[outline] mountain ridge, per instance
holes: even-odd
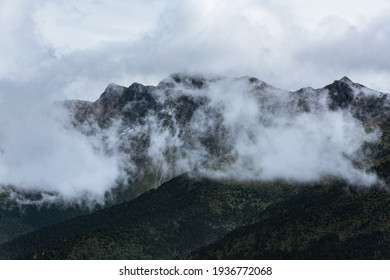
[[[207,75],[195,74],[182,73],[174,73],[163,79],[156,85],[145,85],[138,82],[134,82],[130,85],[128,87],[114,83],[109,83],[101,95],[94,101],[88,101],[89,102],[95,102],[101,98],[108,96],[111,94],[118,94],[119,91],[122,95],[126,90],[145,89],[153,90],[156,89],[164,89],[167,87],[173,87],[177,84],[181,84],[185,87],[192,87],[200,89],[209,83],[221,80],[246,80],[250,83],[264,85],[263,86],[277,89],[277,87],[273,86],[258,78],[253,76],[230,77],[226,76],[213,76],[207,79]],[[286,92],[295,93],[304,89],[320,90],[325,88],[329,88],[333,85],[335,86],[343,84],[356,87],[357,88],[362,88],[370,90],[379,94],[389,94],[369,88],[359,83],[353,82],[348,76],[344,76],[341,78],[332,82],[332,83],[325,85],[321,88],[314,88],[310,86],[303,87],[294,91],[280,89]],[[88,100],[78,100],[80,101],[86,101]],[[77,101],[78,99],[72,99]]]
[[[186,88],[199,89],[204,89],[214,82],[224,80],[232,80],[230,81],[244,80],[251,84],[256,84],[255,90],[276,89],[277,88],[255,77],[245,76],[238,78],[231,78],[223,76],[218,76],[207,78],[207,76],[198,74],[194,75],[182,73],[175,73],[160,81],[156,86],[146,85],[136,82],[127,87],[116,84],[110,83],[106,88],[99,98],[94,101],[79,100],[65,101],[66,108],[73,108],[77,102],[88,104],[91,108],[87,108],[87,112],[96,106],[97,108],[93,110],[96,115],[102,108],[101,104],[110,101],[106,98],[112,98],[114,103],[124,103],[134,101],[139,101],[140,98],[148,102],[154,100],[149,96],[154,92],[166,91],[179,86]],[[357,106],[352,103],[357,96],[363,97],[368,93],[374,94],[383,101],[388,101],[388,93],[373,90],[353,81],[345,76],[321,88],[304,87],[294,91],[290,91],[279,89],[279,91],[296,95],[301,92],[307,92],[315,94],[323,94],[326,90],[330,100],[329,107],[334,110],[339,109],[344,109],[352,105]],[[113,117],[113,115],[109,114],[105,117]],[[82,117],[77,120],[83,121]],[[119,110],[123,108],[118,107]]]
[[[233,101],[222,100],[228,98],[237,98],[250,99],[257,103],[260,110],[267,112],[258,118],[266,125],[281,114],[287,119],[303,113],[314,113],[325,110],[336,111],[347,111],[365,126],[383,126],[389,116],[390,106],[388,94],[375,91],[353,82],[349,78],[344,77],[320,89],[304,88],[294,91],[289,91],[278,89],[254,77],[231,78],[219,76],[209,78],[203,75],[192,75],[180,73],[176,73],[163,80],[156,86],[147,86],[137,83],[133,83],[127,88],[120,86],[118,92],[113,95],[118,86],[112,86],[107,88],[96,101],[89,103],[82,101],[77,106],[77,101],[65,102],[65,106],[71,113],[70,117],[76,129],[86,123],[92,123],[96,122],[101,129],[106,129],[119,120],[123,125],[122,132],[128,127],[139,127],[148,125],[151,118],[161,126],[161,130],[168,129],[174,138],[176,135],[183,144],[192,148],[196,145],[214,155],[228,154],[231,149],[224,139],[231,129],[226,126],[226,110],[225,106],[235,106]],[[207,128],[194,130],[194,122],[200,117],[205,118],[202,125]],[[217,91],[232,91],[228,97]],[[196,134],[197,139],[190,139],[186,135]],[[212,96],[216,91],[220,95],[216,99]],[[249,103],[243,106],[253,106]],[[238,92],[241,90],[247,93]]]

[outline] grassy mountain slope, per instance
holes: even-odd
[[[198,250],[190,256],[195,259],[390,259],[390,193],[384,190],[374,189],[357,189],[348,191],[336,185],[329,188],[319,188],[307,189],[292,198],[276,203],[259,214],[248,224],[238,228],[219,241]]]
[[[289,197],[297,193],[300,187],[287,182],[247,183],[224,182],[207,179],[192,179],[187,176],[183,175],[164,184],[156,190],[150,191],[131,201],[87,215],[78,217],[60,224],[48,227],[26,235],[0,246],[0,257],[7,259],[153,259],[172,258],[186,254],[199,247],[205,245],[222,237],[273,202]]]

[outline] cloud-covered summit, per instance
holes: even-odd
[[[206,176],[244,180],[270,180],[278,178],[305,181],[317,180],[329,176],[344,178],[352,184],[369,185],[377,182],[377,176],[367,170],[369,161],[362,152],[362,147],[367,143],[377,140],[380,133],[377,124],[386,117],[389,106],[388,95],[368,89],[344,77],[320,89],[305,88],[292,92],[276,88],[254,77],[229,78],[223,76],[177,73],[163,80],[156,86],[145,86],[139,83],[133,83],[128,87],[110,84],[96,101],[68,100],[43,108],[47,111],[25,111],[22,116],[12,116],[10,111],[2,111],[8,121],[0,126],[1,141],[0,176],[2,185],[11,185],[19,191],[44,191],[66,200],[88,200],[103,201],[105,196],[116,186],[136,187],[133,194],[138,194],[178,174],[195,170]]]

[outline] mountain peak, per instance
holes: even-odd
[[[132,91],[139,92],[144,92],[146,91],[146,87],[144,85],[137,82],[135,82],[131,84],[128,89]]]
[[[335,80],[332,84],[330,84],[325,87],[329,92],[330,102],[329,106],[331,110],[339,109],[343,109],[348,108],[351,104],[354,98],[354,84],[348,77],[344,76],[343,78],[339,80]]]
[[[126,88],[120,85],[113,83],[109,83],[111,84],[108,84],[102,95],[102,96],[107,97],[112,97],[114,95],[120,95],[124,92]]]
[[[338,81],[343,82],[351,82],[352,84],[352,80],[351,80],[346,76],[345,76]]]
[[[350,79],[346,76],[342,77],[340,80],[336,80],[335,83],[341,84],[339,83],[345,84],[351,86],[351,85],[355,85],[355,83]]]

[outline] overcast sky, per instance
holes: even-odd
[[[63,98],[79,98],[95,100],[109,82],[128,85],[135,81],[150,84],[155,84],[173,72],[187,71],[235,76],[255,76],[277,87],[292,90],[305,86],[320,87],[344,76],[378,90],[390,92],[390,53],[388,49],[390,42],[390,2],[386,0],[357,1],[353,0],[283,0],[279,1],[263,0],[230,1],[224,0],[163,1],[159,0],[138,1],[133,0],[35,0],[0,0],[0,88],[3,92],[18,85],[27,86],[35,94],[42,93],[41,86],[45,84],[45,93],[54,99]]]
[[[170,74],[183,71],[234,77],[253,76],[282,89],[295,90],[305,86],[322,87],[344,76],[374,89],[390,93],[390,10],[389,0],[352,1],[332,0],[305,1],[301,0],[248,0],[244,1],[214,0],[165,1],[159,0],[0,0],[0,184],[10,184],[27,189],[57,191],[67,197],[74,198],[89,192],[100,200],[120,175],[121,155],[105,155],[99,148],[102,143],[93,137],[86,138],[75,131],[66,129],[68,121],[66,113],[51,105],[53,101],[68,98],[96,100],[110,82],[127,86],[136,81],[155,85]],[[322,167],[323,163],[312,157],[318,149],[310,144],[325,143],[306,136],[307,130],[301,131],[299,124],[278,132],[281,139],[289,141],[289,146],[279,141],[278,155],[309,160],[313,158]],[[337,127],[352,127],[356,131],[362,131],[352,122],[332,116],[325,122],[307,121],[309,134],[332,144],[327,140],[332,133],[338,134]],[[252,102],[243,103],[243,93],[230,95],[224,90],[223,95],[236,106],[243,104],[245,113]],[[353,141],[364,139],[348,132],[349,137],[343,137],[342,147],[354,147]],[[337,152],[330,162],[329,166],[339,166],[338,156],[345,158],[345,149],[338,150],[331,148]],[[276,162],[279,168],[283,167],[274,157],[266,163],[267,168]],[[280,160],[295,166],[295,161]],[[311,133],[312,123],[318,133]],[[252,151],[243,154],[258,155]],[[303,157],[302,148],[309,158]],[[250,115],[249,120],[257,120]]]

